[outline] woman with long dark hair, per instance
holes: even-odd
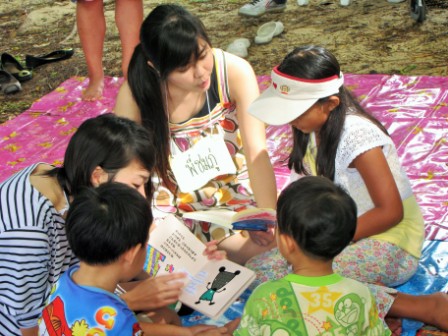
[[[115,114],[137,120],[154,134],[154,142],[159,152],[156,169],[160,182],[156,189],[154,200],[156,209],[181,215],[184,212],[214,208],[223,208],[239,211],[249,207],[274,208],[276,200],[276,183],[266,147],[264,124],[247,113],[248,106],[259,94],[258,85],[252,68],[244,59],[212,47],[201,21],[179,5],[160,5],[155,8],[143,22],[140,35],[140,43],[136,48],[129,68],[128,79],[120,90],[115,108]],[[225,241],[230,258],[242,262],[250,256],[266,249],[273,241],[273,235],[253,235],[254,244],[239,234]],[[191,223],[196,234],[204,240],[223,238],[222,230],[216,230],[212,227]],[[154,214],[159,217],[165,214]]]

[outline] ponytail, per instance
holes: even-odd
[[[169,132],[169,122],[162,89],[162,84],[160,76],[157,70],[148,63],[148,59],[144,53],[140,43],[135,49],[129,65],[128,78],[129,85],[133,96],[140,110],[142,125],[152,134],[155,147],[158,149],[158,155],[155,170],[164,183],[170,190],[174,187],[173,183],[169,178],[170,167],[168,158],[170,154],[169,145],[170,141]]]

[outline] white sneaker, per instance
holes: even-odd
[[[309,0],[297,0],[298,5],[301,6],[305,6],[309,4]]]
[[[243,6],[239,9],[238,14],[247,16],[256,17],[260,16],[268,12],[274,12],[283,11],[286,7],[286,3],[282,4],[278,4],[272,0],[253,0],[252,2],[247,4]]]
[[[340,5],[343,6],[349,6],[350,4],[350,0],[340,0]]]

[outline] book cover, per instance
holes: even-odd
[[[223,209],[213,210],[207,210],[188,212],[182,215],[185,218],[192,219],[211,223],[222,226],[229,229],[236,230],[267,231],[270,227],[274,227],[276,224],[276,210],[265,208],[251,208],[238,212]]]
[[[169,214],[151,233],[149,240],[150,249],[156,249],[158,257],[150,259],[154,264],[145,266],[152,270],[157,269],[155,276],[175,272],[184,272],[188,275],[185,281],[185,286],[180,297],[181,302],[211,318],[217,318],[226,311],[226,310],[253,281],[255,277],[255,273],[247,268],[229,260],[209,260],[203,253],[205,246],[190,230],[174,216]]]

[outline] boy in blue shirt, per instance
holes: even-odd
[[[79,260],[79,265],[69,268],[61,277],[53,288],[39,323],[39,335],[113,335],[122,336],[126,335],[139,336],[144,334],[151,335],[207,336],[230,335],[237,325],[238,320],[233,321],[222,327],[203,325],[183,327],[162,315],[159,317],[167,322],[154,323],[138,321],[134,313],[120,297],[114,294],[117,284],[127,282],[140,274],[144,266],[149,229],[153,219],[148,200],[136,190],[124,184],[112,182],[108,182],[95,188],[85,188],[74,199],[67,214],[66,231],[68,241],[73,252]],[[214,255],[212,250],[208,255]]]
[[[144,335],[135,315],[121,298],[113,293],[118,283],[128,281],[138,275],[143,268],[150,225],[152,221],[152,214],[146,199],[135,190],[123,184],[117,183],[107,183],[95,188],[86,188],[76,197],[71,205],[67,216],[66,227],[68,241],[74,253],[80,261],[79,265],[68,269],[53,288],[47,305],[43,312],[39,325],[39,334],[44,335],[64,334],[69,336],[73,332],[80,335],[96,334],[131,335]]]

